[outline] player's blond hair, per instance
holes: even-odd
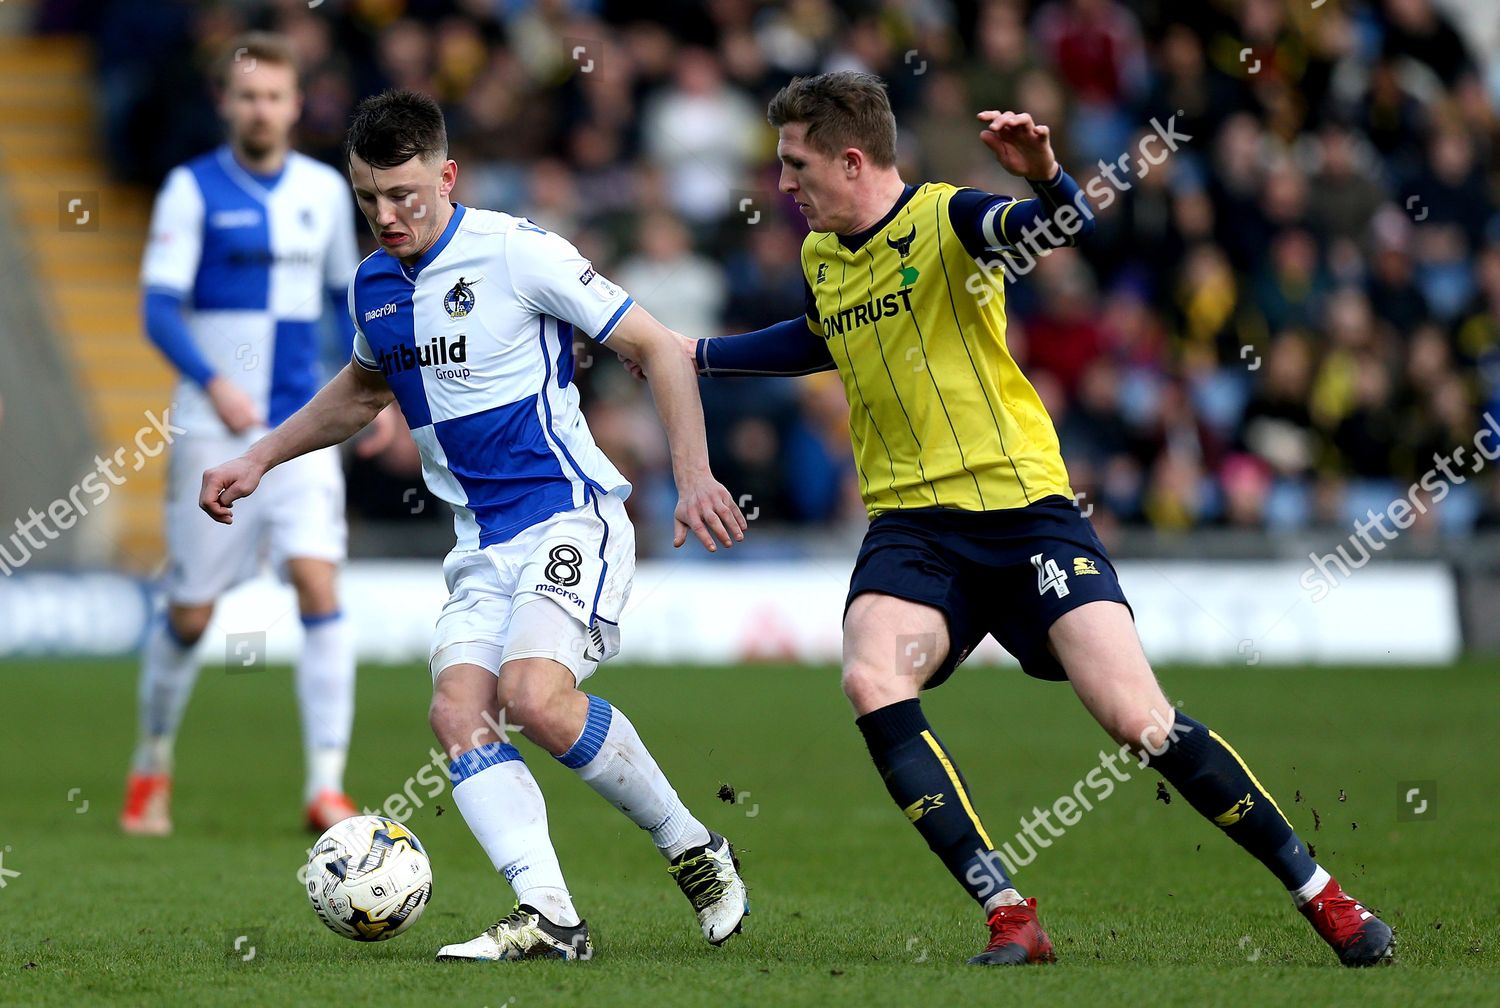
[[[778,129],[787,124],[805,123],[807,144],[822,153],[833,157],[850,147],[859,149],[875,165],[886,169],[896,164],[896,124],[883,81],[873,74],[851,71],[839,71],[806,77],[796,77],[776,94],[768,106],[767,117],[770,124]]]
[[[253,31],[243,33],[235,37],[220,60],[217,69],[216,80],[220,88],[226,89],[235,72],[245,73],[262,64],[290,67],[296,75],[299,70],[294,50],[286,36],[266,31]]]

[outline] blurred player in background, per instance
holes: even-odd
[[[305,814],[308,828],[319,832],[357,811],[344,792],[343,777],[353,718],[355,663],[349,628],[341,610],[335,581],[346,547],[343,472],[335,449],[313,453],[278,471],[232,529],[220,528],[198,512],[197,499],[202,469],[241,450],[308,401],[320,386],[319,351],[325,315],[332,301],[343,340],[353,339],[343,304],[358,258],[351,203],[340,173],[290,149],[302,101],[292,53],[283,37],[255,32],[236,39],[219,72],[220,111],[229,133],[228,143],[172,171],[156,200],[142,272],[146,333],[180,374],[171,419],[187,431],[172,446],[166,515],[166,617],[151,624],[144,650],[139,691],[139,733],[120,824],[128,834],[168,834],[174,739],[198,671],[197,647],[222,593],[256,573],[266,555],[295,589],[305,636],[295,672],[306,757]],[[393,418],[386,416],[372,442],[388,435]],[[225,660],[260,661],[253,649]]]
[[[1053,945],[1037,923],[1036,902],[1016,891],[970,800],[963,778],[921,711],[919,690],[938,685],[990,633],[1036,678],[1070,681],[1084,705],[1114,739],[1174,785],[1193,807],[1269,868],[1345,965],[1370,965],[1392,955],[1392,930],[1348,896],[1315,861],[1267,792],[1227,741],[1169,704],[1146,659],[1112,565],[1090,524],[1075,505],[1052,421],[1006,347],[1003,288],[977,265],[1006,249],[1035,255],[1091,232],[1093,208],[1053,156],[1048,129],[1015,112],[982,111],[982,138],[1003,168],[1029,181],[1036,198],[1019,200],[941,183],[904,184],[896,168],[896,124],[879,78],[846,71],[795,80],[772,100],[768,119],[780,131],[781,189],[795,200],[812,229],[802,247],[807,314],[754,333],[685,343],[704,375],[800,374],[836,368],[845,384],[856,465],[871,522],[853,573],[845,613],[843,684],[870,752],[894,801],[987,915],[991,941],[971,962],[981,965],[1053,961]],[[1000,714],[996,742],[1006,754],[1023,745],[1020,716]]]
[[[632,487],[596,445],[581,412],[574,376],[574,329],[640,362],[654,379],[655,404],[668,436],[678,495],[675,546],[691,532],[711,551],[743,538],[745,519],[709,469],[697,380],[671,333],[562,239],[524,218],[450,203],[458,165],[449,158],[446,126],[437,102],[413,91],[390,91],[361,103],[348,134],[348,168],[357,201],[381,247],[360,265],[347,304],[357,329],[352,361],[305,406],[244,454],[204,473],[200,505],[216,519],[229,524],[234,503],[310,456],[356,434],[395,397],[412,429],[429,489],[453,508],[458,542],[443,564],[450,597],[437,622],[430,663],[434,686],[429,722],[449,757],[454,800],[478,842],[515,891],[517,907],[473,940],[441,948],[439,960],[582,959],[593,955],[588,924],[578,915],[550,839],[544,798],[521,753],[506,740],[506,721],[569,769],[650,835],[710,942],[718,946],[739,930],[748,906],[731,845],[689,813],[624,713],[578,687],[620,647],[619,620],[635,573],[634,534],[622,503]]]

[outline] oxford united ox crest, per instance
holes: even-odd
[[[919,275],[919,270],[915,267],[908,265],[906,261],[911,252],[912,244],[918,231],[914,222],[911,229],[905,236],[899,237],[888,235],[886,241],[889,247],[899,255],[901,261],[900,282],[902,288],[909,288],[914,284]]]
[[[896,252],[903,261],[910,255],[912,244],[918,231],[914,222],[909,233],[901,237],[887,236],[886,240],[889,247]]]
[[[444,300],[444,308],[451,318],[462,318],[467,316],[473,309],[475,302],[475,296],[472,286],[461,276],[456,283],[446,294]]]

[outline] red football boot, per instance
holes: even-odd
[[[126,834],[148,836],[164,836],[171,833],[170,802],[172,780],[169,774],[147,774],[132,772],[128,775],[126,796],[120,819],[120,827]]]
[[[1377,965],[1391,961],[1394,950],[1394,935],[1392,929],[1371,912],[1346,894],[1336,880],[1331,877],[1322,891],[1300,908],[1317,932],[1336,953],[1343,965],[1353,967]]]
[[[988,919],[991,932],[990,942],[980,954],[968,960],[971,965],[1012,965],[1055,962],[1053,944],[1037,922],[1036,899],[1028,898],[1019,904],[997,907]]]
[[[321,834],[337,823],[358,814],[358,809],[347,795],[330,789],[324,789],[306,807],[306,827],[311,832]]]

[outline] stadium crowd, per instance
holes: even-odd
[[[50,30],[95,29],[106,105],[103,137],[121,177],[152,186],[171,166],[218,142],[208,69],[241,28],[274,28],[290,35],[306,67],[301,149],[337,164],[346,117],[359,97],[388,86],[418,87],[439,97],[447,110],[462,202],[514,211],[566,236],[670,326],[693,336],[745,331],[801,314],[800,215],[776,190],[775,134],[764,122],[765,101],[793,74],[865,68],[886,78],[901,128],[902,174],[1028,196],[977,141],[976,110],[1020,109],[1051,125],[1060,161],[1082,185],[1101,175],[1098,232],[1086,246],[1009,267],[1009,341],[1056,420],[1073,481],[1100,524],[1131,523],[1172,530],[1213,524],[1279,530],[1351,523],[1383,508],[1500,413],[1500,51],[1433,0],[1215,0],[1187,5],[1111,0],[942,0],[596,3],[561,0],[287,0],[270,4],[54,0],[43,11]],[[717,381],[704,390],[717,475],[765,521],[816,529],[862,521],[837,377]],[[607,354],[580,342],[580,376],[595,437],[637,485],[637,515],[652,519],[671,507],[665,445],[645,394]],[[1419,526],[1447,536],[1500,520],[1500,479],[1468,478],[1471,451]],[[351,503],[370,516],[408,514],[417,458],[408,445],[353,473]],[[1149,136],[1175,135],[1176,150],[1141,144]]]

